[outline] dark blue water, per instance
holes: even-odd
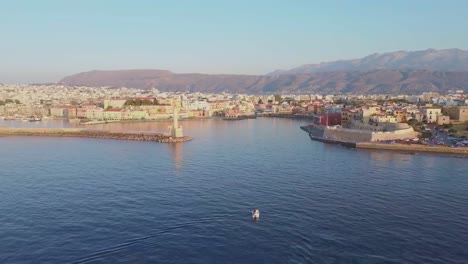
[[[0,263],[468,263],[468,159],[419,154],[411,155],[390,152],[360,151],[311,141],[299,127],[302,123],[289,119],[260,119],[231,122],[212,120],[183,122],[185,133],[195,138],[192,142],[174,145],[142,142],[73,138],[0,137]],[[101,126],[107,128],[163,131],[168,123],[153,123],[113,124]],[[260,222],[251,221],[250,210],[255,207],[261,210]]]

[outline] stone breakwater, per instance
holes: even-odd
[[[468,157],[468,147],[458,147],[436,146],[432,146],[416,144],[392,144],[372,143],[362,142],[360,143],[356,143],[356,148],[361,149],[368,149],[389,150],[400,151],[412,153],[419,152],[435,153],[446,154],[451,154],[464,157]]]
[[[93,130],[77,128],[18,128],[0,127],[0,136],[37,136],[60,137],[78,137],[89,138],[112,139],[125,140],[148,141],[163,143],[174,143],[190,141],[191,137],[185,137],[175,138],[158,133],[150,132],[136,132],[97,130]]]

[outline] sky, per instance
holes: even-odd
[[[178,73],[194,73],[265,74],[277,69],[288,69],[304,64],[343,59],[359,58],[376,52],[380,53],[401,50],[411,50],[456,48],[468,49],[468,14],[468,1],[462,0],[433,1],[429,0],[394,0],[390,1],[370,0],[316,0],[293,0],[285,1],[267,0],[233,1],[225,0],[168,0],[164,1],[152,0],[76,0],[0,0],[0,83],[55,82],[68,75],[92,70],[141,69],[163,69]]]

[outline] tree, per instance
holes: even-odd
[[[277,94],[275,94],[274,97],[276,102],[280,102],[282,98],[281,99],[281,95]]]
[[[17,99],[15,99],[15,103],[18,104],[20,104],[20,101]]]
[[[135,106],[135,101],[133,100],[127,100],[124,105],[127,106]]]
[[[5,104],[9,103],[13,103],[15,102],[11,99],[6,99],[5,102]]]
[[[5,102],[1,100],[0,101],[0,106],[6,105],[5,104]]]
[[[263,103],[262,99],[259,99],[258,102],[258,104],[263,104]]]
[[[407,124],[411,126],[416,131],[423,131],[423,123],[419,121],[416,119],[411,119],[407,121]]]

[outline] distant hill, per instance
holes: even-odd
[[[308,64],[287,70],[276,70],[266,75],[274,76],[288,74],[301,74],[317,72],[344,71],[368,71],[378,69],[394,69],[405,70],[412,69],[438,71],[468,71],[468,51],[459,49],[448,49],[440,50],[429,49],[418,51],[399,51],[380,54],[376,53],[360,59],[344,60],[335,61],[316,64]]]
[[[257,94],[269,93],[315,93],[319,92],[328,93],[393,93],[416,94],[429,91],[444,92],[450,90],[463,89],[468,92],[468,72],[457,72],[422,70],[404,70],[379,69],[364,71],[346,71],[316,72],[304,74],[284,74],[272,76],[239,75],[183,74],[177,74],[163,70],[130,70],[108,71],[95,71],[85,72],[63,78],[60,82],[67,85],[104,86],[141,88],[148,89],[155,87],[161,91],[220,92]]]

